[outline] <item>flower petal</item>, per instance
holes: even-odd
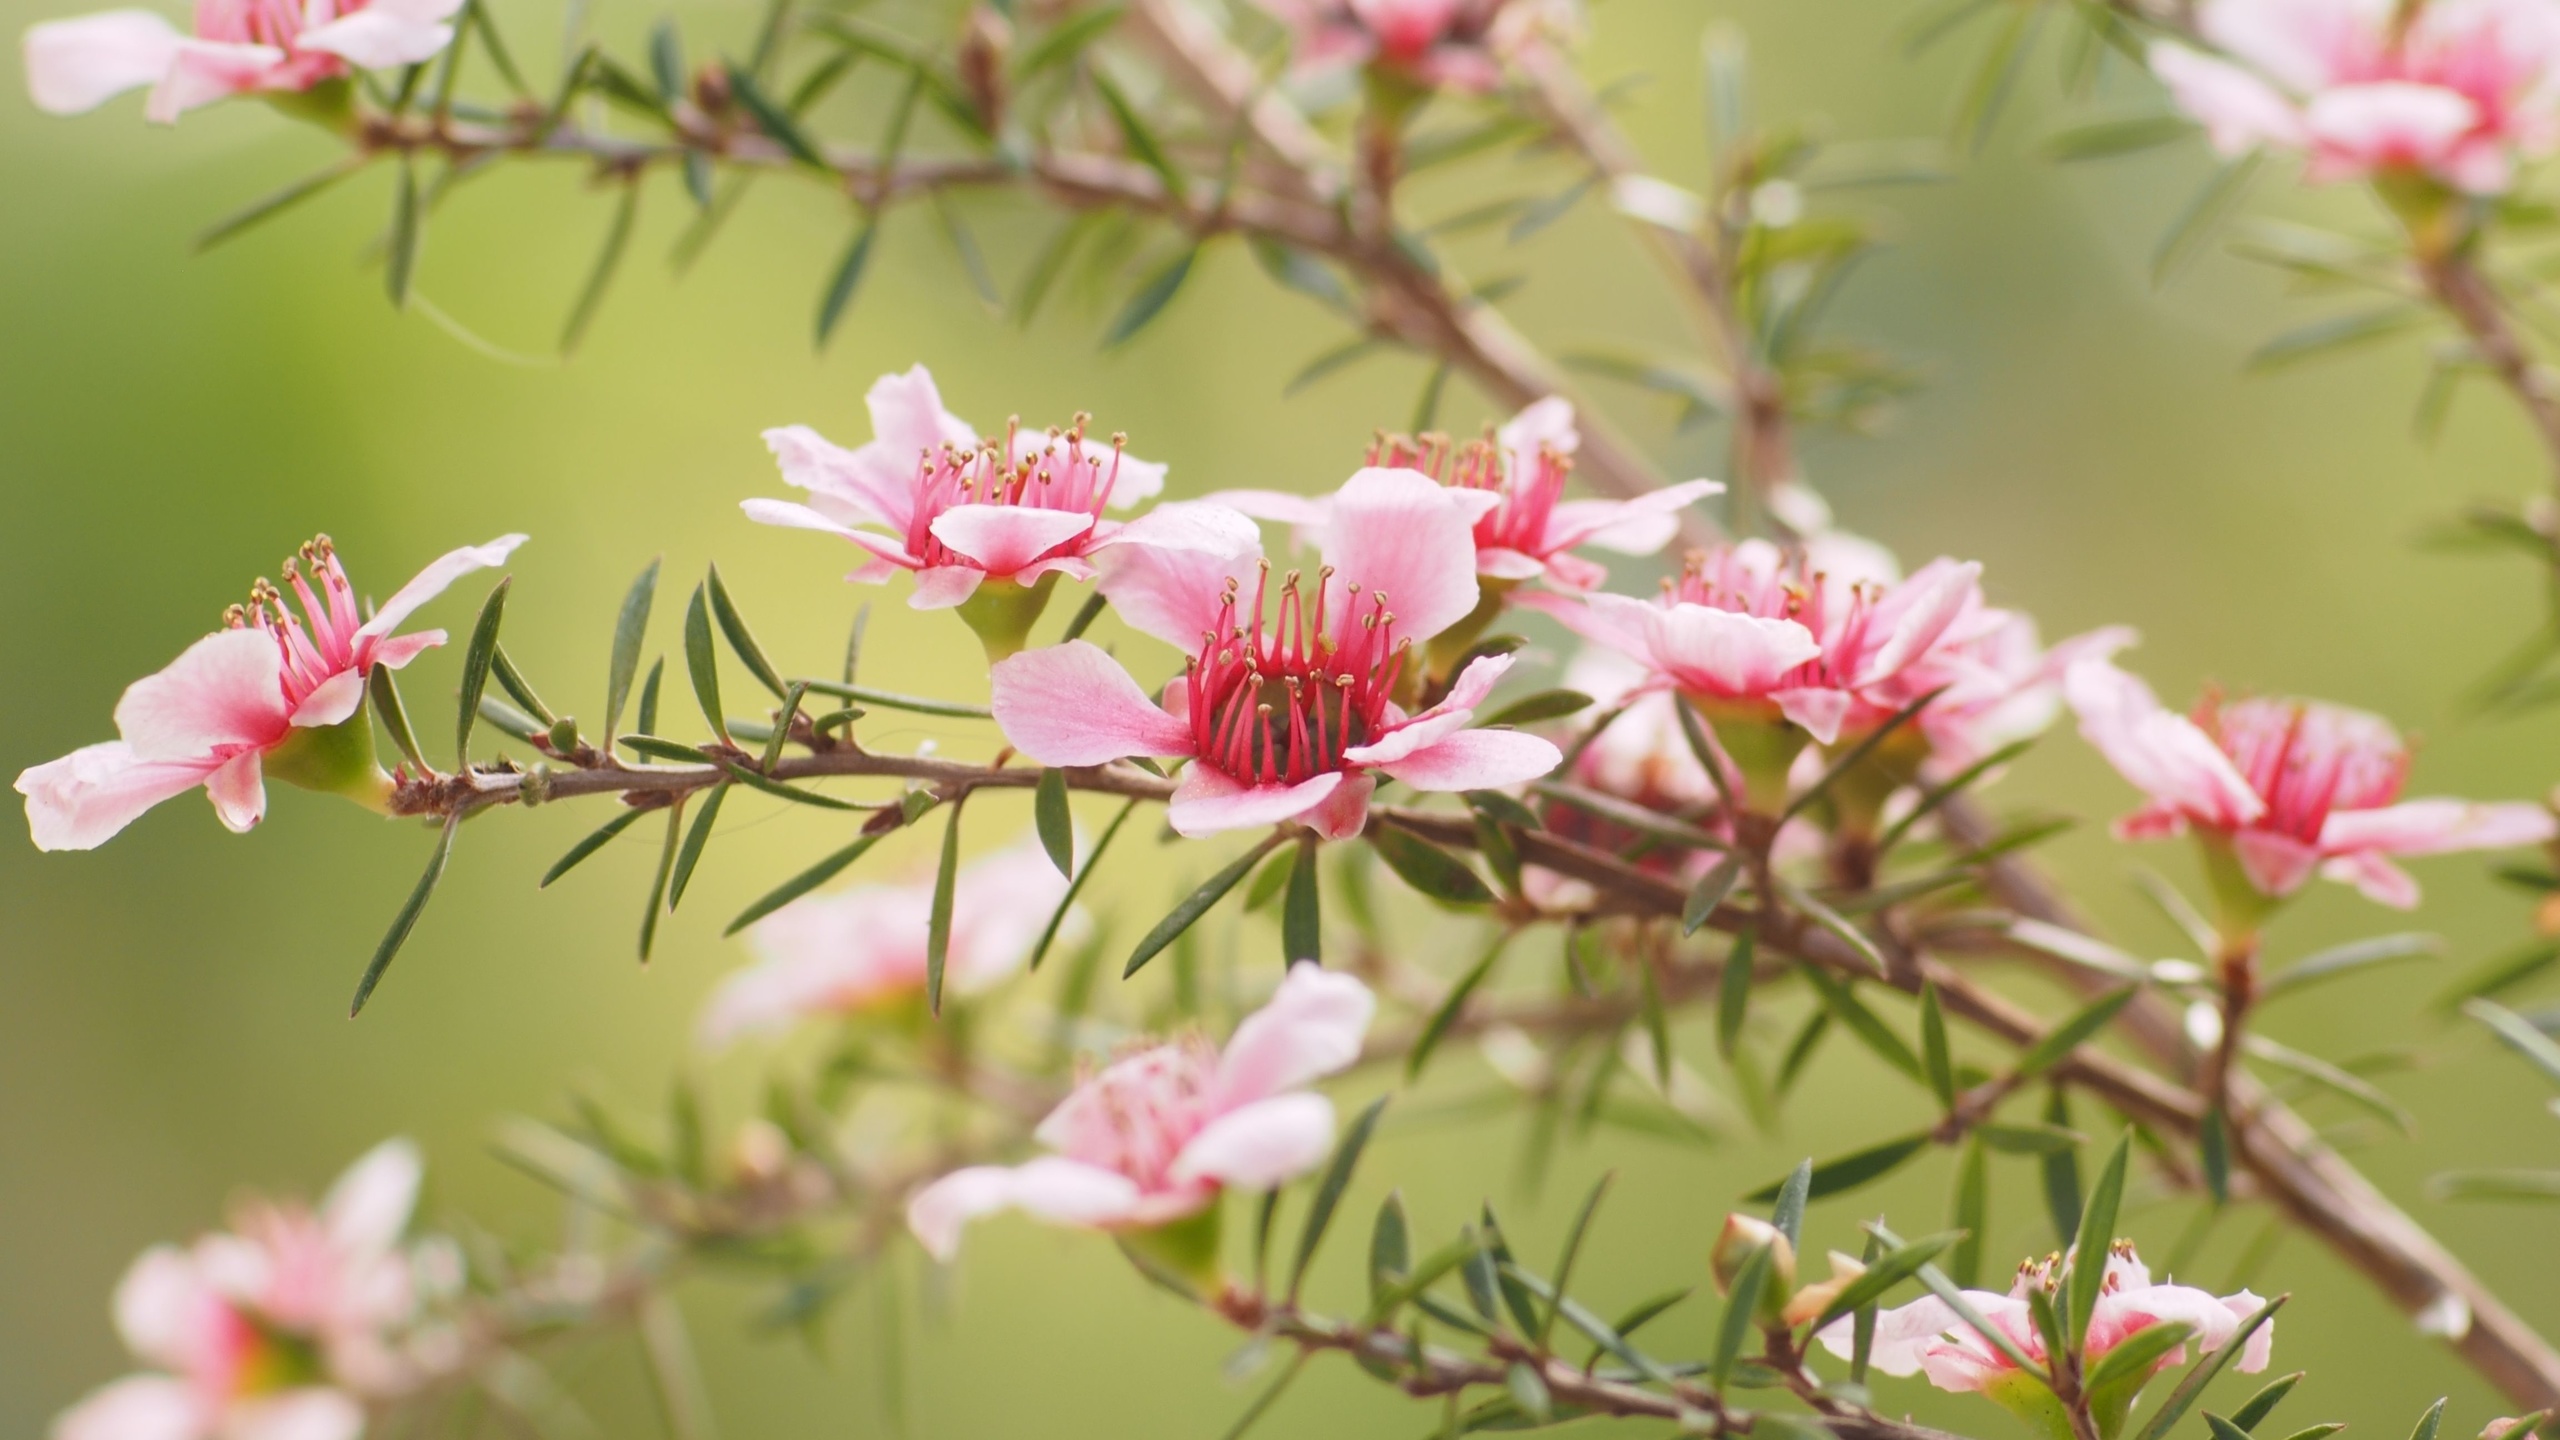
[[[364,702],[367,691],[368,673],[362,670],[348,669],[333,675],[305,697],[288,718],[291,725],[297,727],[325,727],[345,722]]]
[[[454,28],[447,22],[460,7],[449,0],[371,0],[366,6],[304,31],[294,41],[297,50],[333,53],[360,67],[378,69],[422,62],[440,53],[453,40]]]
[[[866,406],[873,425],[874,443],[911,475],[919,454],[948,445],[960,449],[974,448],[980,439],[974,429],[944,408],[936,385],[928,370],[921,363],[904,372],[881,376],[866,392]]]
[[[2064,695],[2079,719],[2082,735],[2132,784],[2152,800],[2218,829],[2235,827],[2259,818],[2266,806],[2222,750],[2193,723],[2164,709],[2148,686],[2104,658],[2079,659],[2065,672]]]
[[[2420,886],[2412,875],[2379,852],[2365,851],[2326,860],[2320,865],[2320,873],[2327,879],[2353,886],[2369,900],[2401,911],[2415,909],[2421,898]]]
[[[1818,744],[1829,745],[1837,739],[1840,727],[1852,707],[1855,698],[1847,691],[1820,687],[1806,687],[1775,692],[1771,697],[1778,705],[1783,716],[1809,733]]]
[[[235,755],[213,770],[205,779],[205,789],[219,820],[234,833],[245,833],[263,820],[265,803],[260,751],[252,749]]]
[[[176,44],[171,65],[147,98],[144,115],[153,123],[171,124],[185,111],[235,95],[265,89],[288,58],[285,51],[265,44],[223,43],[182,37]]]
[[[1443,738],[1398,761],[1379,766],[1389,776],[1419,791],[1458,791],[1502,788],[1543,778],[1563,762],[1561,750],[1545,738],[1509,729],[1470,729]]]
[[[1242,1189],[1269,1191],[1323,1164],[1332,1144],[1335,1118],[1332,1104],[1325,1096],[1296,1092],[1249,1103],[1216,1118],[1190,1139],[1177,1155],[1168,1174],[1178,1183],[1206,1180]]]
[[[907,1211],[908,1226],[929,1253],[945,1263],[956,1255],[961,1229],[972,1220],[1010,1208],[1020,1208],[1056,1223],[1099,1227],[1127,1217],[1143,1200],[1137,1184],[1114,1172],[1057,1157],[1045,1157],[1014,1168],[983,1166],[956,1171],[923,1188],[910,1200]]]
[[[408,1225],[423,1177],[423,1159],[415,1143],[403,1137],[382,1142],[355,1162],[333,1184],[322,1201],[320,1215],[333,1240],[346,1254],[385,1253],[394,1249]]]
[[[938,610],[956,607],[968,601],[989,577],[986,572],[970,565],[943,565],[922,567],[915,572],[915,588],[909,599],[910,608],[918,610]]]
[[[149,10],[125,9],[33,25],[24,33],[22,49],[30,97],[39,109],[58,116],[85,112],[126,91],[159,82],[173,64],[181,34],[165,18]]]
[[[2270,144],[2298,146],[2304,138],[2302,115],[2289,100],[2248,69],[2180,45],[2163,42],[2149,47],[2148,60],[2153,73],[2169,88],[2179,108],[2203,123],[2215,150],[2228,159]]]
[[[1473,710],[1487,698],[1514,661],[1511,655],[1479,656],[1458,677],[1447,696],[1434,706],[1400,724],[1369,744],[1345,748],[1344,760],[1364,766],[1384,766],[1400,760],[1462,729],[1472,717]]]
[[[988,574],[999,577],[1012,575],[1054,549],[1092,531],[1094,518],[1085,512],[1005,505],[965,504],[950,507],[935,517],[928,530],[953,551],[975,562]]]
[[[1755,616],[1686,602],[1665,606],[1596,594],[1588,599],[1595,616],[1626,615],[1641,628],[1647,657],[1682,688],[1725,697],[1761,696],[1774,689],[1788,672],[1821,654],[1821,646],[1810,630],[1795,620]],[[1638,606],[1638,612],[1626,612],[1625,605]]]
[[[133,1375],[99,1388],[54,1420],[49,1440],[198,1440],[210,1432],[209,1421],[185,1381],[161,1375]]]
[[[1592,500],[1562,502],[1553,509],[1544,541],[1551,550],[1589,544],[1624,554],[1647,555],[1659,552],[1678,532],[1678,512],[1725,489],[1720,482],[1699,478],[1624,501]]]
[[[87,850],[103,843],[156,804],[199,785],[220,762],[212,759],[145,761],[127,744],[118,740],[90,746],[20,773],[13,787],[23,795],[31,839],[40,851]]]
[[[1479,599],[1472,523],[1466,498],[1415,471],[1368,467],[1356,473],[1333,498],[1320,549],[1333,570],[1328,601],[1338,627],[1363,623],[1380,595],[1395,620],[1397,636],[1420,644],[1471,614]]]
[[[1245,786],[1204,760],[1190,767],[1168,804],[1167,821],[1177,833],[1191,839],[1225,831],[1304,819],[1332,796],[1345,780],[1343,772],[1326,772],[1293,786],[1276,784]]]
[[[2322,826],[2320,848],[2327,852],[2375,851],[2397,855],[2421,855],[2541,844],[2553,838],[2556,824],[2550,809],[2524,802],[2478,803],[2432,797],[2373,809],[2332,811]]]
[[[1164,504],[1116,531],[1096,546],[1097,585],[1127,625],[1187,652],[1197,649],[1204,634],[1215,629],[1228,586],[1252,578],[1262,555],[1258,528],[1244,513],[1221,504],[1199,501]]]
[[[845,450],[804,424],[767,429],[762,435],[785,481],[810,492],[813,498],[844,508],[853,518],[879,523],[904,535],[912,522],[918,450],[910,446],[900,455],[886,441],[876,441],[858,451]]]
[[[269,745],[281,739],[287,727],[282,690],[282,661],[275,639],[262,630],[247,628],[223,631],[200,640],[162,670],[129,686],[114,712],[119,731],[138,757],[148,760],[200,759],[222,746]]]
[[[521,534],[507,534],[483,545],[458,548],[436,559],[380,606],[371,619],[357,631],[358,643],[387,636],[413,612],[438,596],[460,577],[482,569],[500,566],[528,538]]]
[[[348,1393],[333,1388],[307,1387],[242,1401],[234,1405],[223,1421],[222,1440],[358,1440],[367,1423],[363,1406]]]
[[[1312,497],[1289,492],[1255,489],[1235,489],[1214,492],[1200,502],[1227,507],[1253,518],[1300,527],[1316,527],[1324,525],[1330,517],[1330,497]]]
[[[993,666],[991,709],[1007,740],[1028,757],[1046,766],[1094,765],[1133,756],[1183,756],[1192,753],[1192,730],[1153,704],[1114,658],[1089,642],[1079,641],[1021,652]]]
[[[1355,1063],[1377,1006],[1374,995],[1358,978],[1302,961],[1291,966],[1268,1002],[1238,1025],[1221,1054],[1212,1104],[1222,1111],[1293,1091]]]
[[[186,1252],[166,1244],[147,1249],[125,1272],[114,1291],[113,1308],[117,1332],[131,1351],[142,1359],[177,1370],[188,1370],[218,1345],[223,1324],[222,1305]]]

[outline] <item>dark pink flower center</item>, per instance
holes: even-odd
[[[1247,623],[1236,584],[1230,580],[1213,630],[1186,672],[1188,711],[1199,759],[1245,785],[1294,784],[1344,768],[1343,750],[1370,742],[1389,727],[1392,698],[1411,645],[1394,637],[1394,617],[1383,592],[1363,596],[1355,583],[1342,598],[1348,614],[1328,615],[1330,568],[1319,572],[1311,595],[1302,590],[1299,572],[1285,575],[1274,618],[1266,619],[1267,563],[1258,574]]]
[[[2398,797],[2410,762],[2406,747],[2385,723],[2374,717],[2336,707],[2291,700],[2255,699],[2223,704],[2208,696],[2192,717],[2223,749],[2267,807],[2255,828],[2279,832],[2307,844],[2316,844],[2327,817],[2335,810],[2361,810],[2387,805]]]
[[[1504,449],[1492,436],[1454,448],[1447,436],[1383,435],[1371,445],[1369,465],[1417,470],[1452,488],[1482,491],[1499,496],[1499,503],[1475,521],[1473,533],[1477,550],[1508,549],[1543,560],[1552,551],[1547,541],[1554,511],[1571,471],[1572,461],[1543,444],[1525,474],[1507,463]]]
[[[951,509],[969,504],[1082,513],[1098,521],[1119,477],[1125,436],[1114,435],[1108,460],[1086,454],[1083,415],[1068,432],[1049,430],[1046,447],[1017,459],[1017,425],[1009,424],[1004,442],[984,441],[970,449],[948,445],[920,454],[914,488],[915,502],[904,543],[926,568],[976,563],[955,553],[931,532],[933,523]],[[1090,530],[1051,546],[1034,560],[1080,553]]]
[[[297,615],[281,590],[263,576],[253,584],[247,604],[230,606],[223,618],[228,629],[257,628],[275,638],[283,663],[283,695],[288,713],[328,679],[367,662],[358,634],[364,622],[355,596],[328,537],[324,534],[301,546],[297,556],[284,561],[283,572],[302,613]],[[300,569],[306,563],[320,584],[317,594]]]

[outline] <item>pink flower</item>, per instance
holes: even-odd
[[[1331,1147],[1335,1117],[1330,1100],[1303,1087],[1354,1064],[1374,1011],[1374,997],[1358,979],[1301,962],[1290,969],[1268,1004],[1240,1024],[1222,1052],[1196,1036],[1129,1053],[1087,1077],[1037,1128],[1036,1138],[1054,1153],[1015,1167],[973,1167],[950,1173],[919,1191],[908,1204],[909,1227],[934,1257],[951,1259],[966,1222],[1016,1207],[1055,1223],[1114,1230],[1148,1229],[1205,1211],[1227,1185],[1259,1190],[1276,1187],[1318,1165]]]
[[[927,983],[927,940],[933,885],[923,884],[871,885],[797,901],[756,925],[750,935],[761,961],[724,979],[700,1017],[702,1043],[718,1048],[750,1033],[776,1034],[802,1018],[853,1013],[922,997]],[[957,994],[979,993],[1008,977],[1023,965],[1068,885],[1034,839],[1028,838],[963,867],[956,876],[946,984]],[[1078,909],[1060,931],[1071,942],[1084,918]]]
[[[1413,648],[1466,617],[1477,605],[1470,520],[1458,496],[1410,470],[1359,471],[1332,500],[1320,550],[1327,562],[1311,588],[1290,571],[1269,614],[1268,567],[1256,550],[1125,550],[1106,570],[1101,586],[1129,625],[1194,652],[1184,677],[1169,686],[1161,709],[1103,650],[1081,641],[1012,656],[993,668],[993,710],[1007,740],[1044,765],[1086,766],[1139,755],[1192,760],[1168,809],[1171,826],[1186,836],[1295,821],[1337,840],[1360,833],[1377,771],[1421,790],[1464,790],[1517,784],[1549,772],[1562,754],[1543,738],[1505,730],[1469,730],[1468,723],[1511,663],[1508,655],[1473,660],[1438,704],[1409,716],[1394,698],[1413,676]],[[1251,523],[1221,507],[1198,502],[1157,512],[1202,530]]]
[[[2249,886],[2271,899],[2292,894],[2317,870],[2387,905],[2409,909],[2419,897],[2416,882],[2389,857],[2538,844],[2555,835],[2551,811],[2522,802],[2479,804],[2447,799],[2398,800],[2409,764],[2408,750],[2386,721],[2372,715],[2322,703],[2282,699],[2203,700],[2190,718],[2167,712],[2147,685],[2103,659],[2086,659],[2069,668],[2065,689],[2085,736],[2150,802],[2116,827],[2123,838],[2159,838],[2192,829],[2229,848]]]
[[[1444,88],[1481,93],[1500,84],[1502,59],[1573,26],[1574,6],[1559,0],[1261,0],[1265,8],[1294,33],[1297,64],[1303,71],[1353,65],[1377,66],[1428,89]]]
[[[1722,812],[1717,786],[1688,744],[1669,693],[1642,689],[1648,674],[1635,662],[1613,651],[1594,648],[1579,653],[1562,676],[1564,687],[1593,697],[1595,714],[1624,703],[1626,707],[1577,756],[1568,777],[1573,784],[1661,814],[1675,816],[1729,841],[1731,820]],[[1625,853],[1643,837],[1629,828],[1558,800],[1541,805],[1541,818],[1549,832],[1612,853]],[[1587,884],[1532,865],[1523,871],[1524,893],[1542,908],[1551,911],[1587,908],[1597,896]],[[1645,848],[1633,864],[1655,873],[1694,878],[1721,858],[1711,853],[1656,845]],[[1728,784],[1740,785],[1728,768]]]
[[[2119,1241],[2107,1255],[2103,1288],[2090,1322],[2087,1360],[2091,1365],[2121,1342],[2156,1322],[2182,1323],[2193,1327],[2193,1341],[2206,1352],[2222,1348],[2266,1302],[2246,1289],[2226,1298],[2172,1283],[2155,1284],[2130,1243]],[[1878,1316],[1869,1362],[1894,1377],[1923,1373],[1938,1388],[1952,1392],[1984,1392],[2003,1399],[2004,1382],[2025,1380],[2014,1364],[1997,1346],[1959,1319],[1948,1302],[1931,1295]],[[2023,1265],[2007,1295],[1967,1289],[1963,1295],[1983,1319],[2040,1366],[2049,1359],[2031,1318],[2027,1297],[2030,1286],[2055,1294],[2068,1270],[2059,1256]],[[2234,1367],[2243,1374],[2264,1371],[2271,1356],[2273,1323],[2261,1324],[2250,1336]],[[1821,1331],[1818,1338],[1835,1355],[1848,1359],[1854,1350],[1853,1322],[1844,1318]],[[2154,1370],[2185,1361],[2184,1346],[2165,1354]]]
[[[420,1258],[400,1249],[422,1173],[416,1148],[396,1139],[368,1152],[335,1183],[316,1214],[299,1206],[252,1203],[237,1215],[233,1231],[206,1236],[187,1249],[161,1245],[139,1256],[116,1290],[116,1326],[133,1353],[160,1369],[114,1381],[57,1418],[53,1440],[354,1440],[365,1425],[365,1401],[398,1393],[417,1378],[399,1343],[418,1311]]]
[[[17,779],[35,844],[45,850],[95,848],[160,801],[202,785],[226,827],[244,833],[265,815],[265,776],[378,803],[390,786],[373,759],[369,728],[360,719],[373,666],[399,669],[446,638],[442,630],[393,637],[392,629],[464,574],[501,564],[525,537],[509,534],[482,546],[461,548],[440,557],[366,618],[326,535],[301,548],[319,592],[290,559],[284,569],[300,615],[270,582],[258,580],[247,604],[228,611],[227,628],[195,643],[165,669],[130,685],[115,711],[120,740],[94,745],[23,772]]]
[[[1938,560],[1898,584],[1839,580],[1761,540],[1694,553],[1683,573],[1651,601],[1603,593],[1586,596],[1580,605],[1536,602],[1589,638],[1631,656],[1652,671],[1650,684],[1677,690],[1726,713],[1794,724],[1822,744],[1832,744],[1846,726],[1880,720],[1894,710],[1892,686],[1939,645],[1956,621],[1978,605],[1979,564]]]
[[[1442,437],[1387,437],[1372,449],[1370,465],[1421,471],[1460,493],[1472,514],[1478,574],[1488,579],[1511,582],[1542,578],[1561,591],[1590,591],[1606,580],[1606,568],[1570,552],[1584,544],[1635,556],[1658,553],[1678,532],[1678,511],[1725,488],[1713,480],[1692,480],[1628,501],[1562,499],[1578,437],[1572,406],[1560,397],[1548,397],[1529,406],[1487,439],[1453,449]],[[1274,491],[1236,490],[1207,497],[1259,518],[1310,528],[1325,524],[1328,500]]]
[[[2560,7],[2549,0],[2438,0],[2407,6],[2388,0],[2206,0],[2197,14],[2201,34],[2228,59],[2167,42],[2153,46],[2150,61],[2181,107],[2205,124],[2217,149],[2232,156],[2265,146],[2304,152],[2314,180],[2363,178],[2381,172],[2419,172],[2469,194],[2496,194],[2510,187],[2516,160],[2548,154],[2560,140]]]
[[[921,365],[876,381],[867,396],[875,438],[857,450],[845,451],[803,425],[778,428],[764,434],[787,481],[809,492],[809,504],[763,499],[744,501],[744,512],[761,523],[835,533],[865,550],[871,557],[847,578],[862,583],[883,583],[900,569],[915,573],[914,609],[950,608],[968,602],[990,579],[1030,587],[1052,575],[1091,580],[1097,556],[1118,543],[1182,544],[1182,537],[1103,519],[1104,508],[1126,508],[1157,496],[1167,468],[1127,456],[1119,446],[1087,440],[1081,428],[1037,436],[1010,430],[1003,443],[982,441],[966,423],[943,409],[932,377]]]
[[[350,66],[373,69],[425,62],[453,40],[452,19],[460,0],[198,0],[191,37],[151,10],[123,9],[31,26],[22,41],[30,91],[38,108],[57,115],[84,112],[129,89],[152,86],[145,113],[155,123],[171,123],[184,111],[233,95],[267,91],[301,92],[346,75]]]

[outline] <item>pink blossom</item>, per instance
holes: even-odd
[[[145,113],[154,123],[172,123],[182,112],[229,96],[259,92],[301,92],[347,75],[350,66],[374,69],[424,62],[451,43],[458,0],[197,0],[191,36],[149,10],[123,9],[31,26],[23,39],[30,92],[38,108],[57,115],[84,112],[129,89],[152,86]]]
[[[1577,605],[1533,601],[1589,638],[1631,656],[1652,671],[1651,685],[1675,689],[1724,713],[1791,723],[1827,746],[1847,728],[1880,720],[1895,709],[1893,685],[1930,656],[1957,621],[1978,606],[1979,565],[1941,559],[1897,584],[1840,580],[1765,541],[1753,540],[1693,554],[1682,574],[1650,601],[1599,592]]]
[[[2223,1347],[2266,1302],[2245,1289],[2226,1298],[2174,1283],[2155,1284],[2130,1243],[2119,1241],[2107,1255],[2101,1294],[2089,1324],[2087,1362],[2092,1365],[2122,1341],[2156,1323],[2181,1323],[2193,1327],[2192,1341],[2207,1352]],[[1931,1384],[1946,1391],[2001,1393],[2003,1382],[2024,1377],[1998,1346],[1961,1320],[1947,1301],[1931,1295],[1878,1315],[1870,1356],[1873,1367],[1894,1377],[1925,1373]],[[2007,1295],[1969,1289],[1962,1294],[1983,1319],[2040,1366],[2049,1359],[2030,1316],[2029,1288],[2057,1291],[2069,1269],[2061,1256],[2022,1265]],[[2253,1331],[2233,1367],[2243,1373],[2263,1372],[2270,1360],[2274,1326],[2270,1321]],[[1853,1322],[1844,1318],[1821,1331],[1818,1338],[1835,1355],[1848,1359],[1854,1350]],[[2154,1370],[2185,1361],[2183,1345],[2163,1356]]]
[[[1490,580],[1513,582],[1542,578],[1561,591],[1588,592],[1606,580],[1606,568],[1571,552],[1584,545],[1637,556],[1658,553],[1677,533],[1679,511],[1724,489],[1718,482],[1700,479],[1670,486],[1632,501],[1562,499],[1579,438],[1570,401],[1552,396],[1531,405],[1484,440],[1453,448],[1444,437],[1385,437],[1371,451],[1372,467],[1417,469],[1459,492],[1472,514],[1478,575]],[[1207,497],[1256,517],[1313,529],[1325,524],[1328,500],[1275,491],[1234,490]]]
[[[1376,771],[1421,790],[1464,790],[1516,784],[1549,772],[1562,758],[1550,741],[1523,733],[1466,728],[1511,662],[1507,655],[1473,660],[1437,704],[1409,716],[1395,698],[1413,675],[1414,648],[1470,615],[1478,601],[1470,517],[1458,495],[1409,470],[1366,469],[1353,476],[1332,499],[1320,549],[1327,562],[1310,587],[1293,570],[1280,580],[1276,605],[1259,550],[1125,550],[1106,570],[1101,587],[1131,626],[1193,651],[1185,676],[1169,686],[1161,708],[1102,649],[1081,641],[1012,656],[993,668],[993,710],[1010,743],[1042,765],[1085,766],[1139,755],[1192,760],[1168,809],[1171,826],[1186,836],[1295,821],[1337,840],[1361,832]],[[1224,508],[1199,502],[1158,512],[1204,532],[1251,523]]]
[[[243,833],[264,818],[266,776],[379,803],[390,786],[371,754],[369,727],[359,723],[373,666],[399,669],[446,638],[441,629],[394,637],[393,628],[464,574],[501,564],[525,537],[509,534],[482,546],[460,548],[437,559],[366,618],[326,535],[300,551],[313,573],[308,581],[292,559],[284,567],[299,614],[270,582],[258,580],[247,604],[230,607],[225,629],[198,641],[166,668],[129,686],[114,713],[121,739],[91,746],[21,773],[14,786],[24,796],[32,838],[40,850],[87,849],[101,844],[160,801],[202,785],[226,827]]]
[[[2229,156],[2269,146],[2306,153],[2313,180],[2358,179],[2381,173],[2415,171],[2473,195],[2502,193],[2512,184],[2515,161],[2547,155],[2560,140],[2560,7],[2549,0],[2438,0],[2407,6],[2388,0],[2207,0],[2198,10],[2199,31],[2221,56],[2165,41],[2152,47],[2151,64],[2182,107],[2206,125],[2216,149]]]
[[[1039,1126],[1035,1137],[1053,1153],[1017,1167],[972,1167],[948,1174],[917,1192],[908,1206],[909,1225],[930,1254],[951,1259],[966,1222],[1013,1207],[1056,1223],[1115,1230],[1154,1228],[1200,1213],[1228,1186],[1269,1190],[1320,1164],[1331,1145],[1335,1118],[1330,1100],[1304,1087],[1355,1062],[1374,1011],[1374,997],[1358,979],[1304,963],[1292,966],[1268,1004],[1240,1024],[1222,1052],[1197,1036],[1134,1051],[1087,1076]]]
[[[761,960],[722,981],[700,1019],[702,1043],[718,1048],[750,1033],[776,1034],[802,1018],[853,1013],[921,998],[927,983],[927,936],[934,887],[930,883],[870,885],[799,900],[757,924],[749,934]],[[984,991],[1022,968],[1068,885],[1036,841],[1028,838],[963,867],[956,876],[946,984],[959,995]],[[1060,929],[1071,943],[1084,919],[1078,909]]]
[[[2389,858],[2542,843],[2555,834],[2552,812],[2527,802],[2473,803],[2447,799],[2399,800],[2411,757],[2387,721],[2369,714],[2319,702],[2265,698],[2224,702],[2209,695],[2188,718],[2166,711],[2146,684],[2101,658],[2072,665],[2064,683],[2084,735],[2150,802],[2115,828],[2123,838],[2158,838],[2193,829],[2230,849],[2249,885],[2268,898],[2290,895],[2316,870],[2386,905],[2409,909],[2419,897],[2416,882]]]
[[[335,1183],[316,1213],[297,1205],[254,1202],[240,1209],[231,1232],[208,1235],[187,1248],[159,1245],[139,1256],[116,1290],[116,1326],[133,1354],[159,1368],[106,1385],[56,1420],[53,1440],[354,1440],[365,1425],[365,1401],[398,1394],[418,1377],[400,1342],[418,1312],[422,1257],[401,1249],[420,1180],[421,1162],[411,1143],[395,1139],[366,1154]]]
[[[1574,7],[1562,0],[1261,0],[1265,8],[1292,31],[1296,63],[1304,71],[1352,65],[1374,66],[1428,89],[1445,88],[1482,94],[1500,84],[1502,59],[1573,27]]]
[[[1102,518],[1105,508],[1127,508],[1159,494],[1167,468],[1127,456],[1117,441],[1104,445],[1086,437],[1082,427],[1037,436],[1010,429],[1002,442],[982,441],[968,424],[944,410],[932,376],[920,365],[876,381],[866,396],[875,437],[857,450],[843,450],[804,426],[779,427],[764,434],[786,480],[810,493],[808,504],[766,499],[745,501],[744,512],[761,523],[835,533],[862,548],[870,557],[847,578],[861,583],[882,583],[901,570],[915,573],[914,609],[949,608],[968,602],[990,579],[1030,587],[1052,575],[1091,580],[1096,557],[1115,544],[1183,544],[1182,536]]]

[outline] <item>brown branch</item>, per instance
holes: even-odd
[[[2555,486],[2560,486],[2560,393],[2549,370],[2538,362],[2511,322],[2505,298],[2478,266],[2473,248],[2461,245],[2438,257],[2420,259],[2419,270],[2428,290],[2465,333],[2473,347],[2516,401],[2533,427],[2553,469]]]

